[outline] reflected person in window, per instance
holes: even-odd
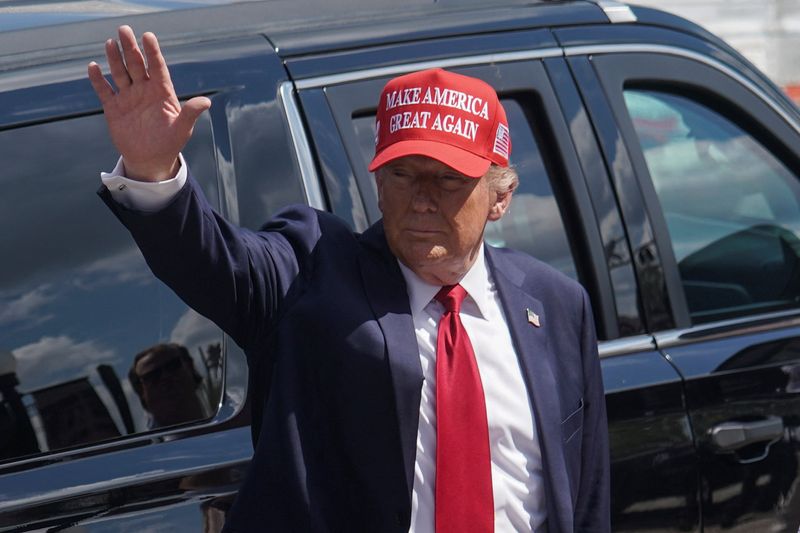
[[[201,391],[202,378],[195,368],[193,360],[185,347],[174,343],[156,345],[146,349],[136,355],[128,376],[131,384],[138,396],[144,409],[148,412],[151,418],[147,422],[148,430],[206,418],[207,413],[203,406]]]

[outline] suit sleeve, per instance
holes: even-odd
[[[166,284],[188,305],[217,324],[246,350],[256,348],[267,336],[279,318],[286,301],[293,293],[302,290],[303,281],[311,275],[313,249],[320,235],[318,219],[313,209],[301,206],[281,212],[257,233],[231,224],[214,211],[203,196],[198,185],[190,176],[185,185],[166,207],[154,213],[146,213],[129,209],[114,201],[106,186],[101,187],[98,193],[106,204],[131,233],[153,273]]]
[[[605,533],[611,531],[610,520],[610,464],[608,431],[605,398],[594,323],[590,304],[587,293],[582,290],[582,338],[581,342],[584,377],[584,411],[582,451],[581,477],[575,509],[574,531]]]

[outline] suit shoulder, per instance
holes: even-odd
[[[317,226],[325,229],[345,231],[352,233],[346,223],[340,218],[328,212],[319,210],[304,204],[291,204],[281,208],[262,226],[261,230],[267,230],[286,223],[295,222],[305,226]]]
[[[577,281],[550,265],[526,253],[512,249],[506,248],[490,247],[495,256],[516,267],[524,274],[526,283],[542,283],[555,284],[560,287],[569,287],[575,290],[582,290],[582,286]]]
[[[301,204],[293,204],[282,208],[277,212],[259,229],[263,232],[277,232],[283,234],[289,241],[309,241],[317,245],[329,241],[338,241],[345,242],[349,240],[355,241],[356,234],[350,228],[344,220],[333,214]]]
[[[589,299],[585,289],[579,282],[548,264],[525,253],[513,249],[489,247],[493,266],[502,270],[505,275],[511,278],[520,289],[546,303],[558,302],[558,306],[574,309],[581,307],[585,298]]]

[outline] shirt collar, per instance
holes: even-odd
[[[475,303],[482,317],[488,316],[489,294],[489,276],[485,259],[483,242],[481,243],[476,259],[471,267],[459,283],[464,288]],[[424,281],[410,269],[398,260],[398,264],[405,280],[412,314],[419,314],[431,301],[442,287],[438,285],[432,285]]]

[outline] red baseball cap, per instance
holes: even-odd
[[[484,175],[492,162],[507,168],[511,149],[511,143],[506,115],[494,89],[481,80],[436,68],[417,72],[394,78],[387,83],[381,94],[376,115],[376,154],[369,166],[371,172],[394,159],[411,155],[426,156],[437,160],[467,176],[478,178]]]

